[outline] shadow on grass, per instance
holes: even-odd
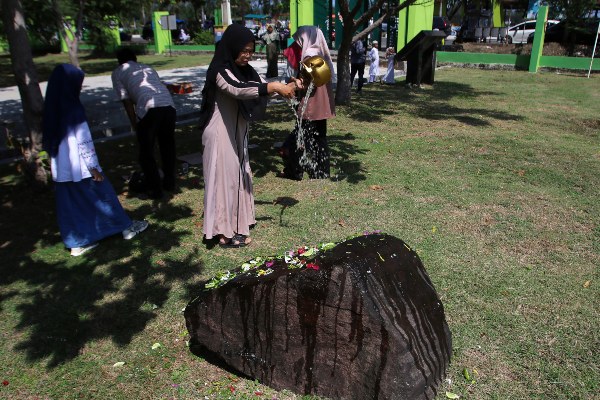
[[[414,116],[435,121],[447,121],[452,119],[471,126],[491,126],[490,120],[502,120],[519,121],[525,119],[521,116],[507,112],[498,111],[493,99],[503,100],[505,94],[497,91],[480,91],[467,84],[441,81],[431,86],[425,86],[420,89],[410,88],[403,83],[398,83],[392,86],[375,84],[367,85],[361,97],[353,94],[351,107],[345,107],[351,118],[362,122],[382,122],[386,113],[396,113],[400,109],[410,113]],[[481,107],[460,107],[455,104],[455,99],[471,99],[482,97]]]
[[[173,288],[183,289],[182,298],[187,300],[195,287],[192,282],[201,272],[202,266],[197,264],[197,250],[187,250],[184,258],[173,259],[165,254],[182,244],[182,237],[188,234],[175,228],[176,221],[190,219],[193,211],[186,206],[164,203],[159,211],[151,211],[151,204],[143,204],[129,215],[138,220],[153,212],[160,222],[152,225],[142,234],[127,242],[118,235],[102,240],[97,248],[78,258],[71,257],[62,244],[57,228],[53,191],[33,195],[24,183],[7,183],[3,180],[0,184],[0,212],[11,217],[3,219],[3,228],[0,232],[0,268],[1,284],[0,309],[10,302],[15,314],[16,350],[24,352],[30,362],[46,360],[48,368],[53,368],[78,356],[91,341],[109,339],[119,346],[125,346],[157,316],[155,309],[160,309],[172,295]]]
[[[274,146],[275,142],[284,142],[295,125],[295,117],[287,104],[277,104],[268,106],[268,112],[266,121],[252,123],[250,134],[250,143],[259,146],[250,150],[250,159],[254,176],[261,177],[271,172],[277,173],[283,171],[283,162]],[[364,153],[364,150],[353,144],[355,136],[350,134],[335,134],[328,123],[328,132],[327,137],[329,146],[331,163],[344,173],[338,176],[336,180],[346,180],[351,183],[356,183],[366,179],[366,177],[357,161],[353,160],[350,156]],[[286,122],[287,129],[272,128],[268,124]]]

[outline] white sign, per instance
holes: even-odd
[[[176,16],[172,15],[164,15],[166,16],[161,16],[160,21],[160,23],[162,30],[173,30],[177,29]]]

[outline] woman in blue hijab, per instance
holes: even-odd
[[[145,230],[148,225],[147,221],[132,221],[125,213],[111,185],[105,177],[99,164],[83,106],[79,98],[84,77],[83,71],[69,64],[61,64],[54,69],[48,82],[44,106],[43,127],[43,146],[50,156],[52,177],[55,184],[58,223],[65,247],[71,249],[71,255],[78,256],[95,247],[98,241],[108,236],[121,232],[126,240]]]

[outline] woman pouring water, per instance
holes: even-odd
[[[201,108],[200,127],[202,132],[204,188],[204,218],[203,231],[206,239],[218,238],[221,247],[243,247],[250,243],[249,228],[256,223],[251,172],[248,155],[248,144],[249,122],[258,119],[264,115],[268,95],[276,93],[286,98],[293,98],[296,85],[293,81],[287,85],[280,82],[264,82],[249,63],[255,50],[255,41],[253,33],[241,24],[231,24],[225,31],[215,50],[215,54],[207,72]]]
[[[302,180],[304,170],[308,173],[309,178],[316,179],[328,178],[330,174],[330,155],[326,136],[327,130],[327,119],[335,117],[335,107],[331,80],[321,86],[311,85],[307,79],[303,78],[300,87],[304,86],[297,112],[300,114],[294,129],[285,142],[280,151],[284,164],[283,177],[296,180]],[[290,66],[295,72],[296,76],[301,76],[300,71],[302,63],[316,56],[323,60],[327,65],[332,75],[334,70],[328,47],[322,31],[317,26],[300,26],[293,36],[294,42],[284,53]]]

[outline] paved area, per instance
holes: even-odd
[[[121,102],[117,100],[113,90],[110,75],[85,77],[81,97],[94,138],[98,139],[131,133],[130,125]],[[183,68],[157,71],[162,79],[166,83],[191,82],[193,86],[193,92],[186,94],[177,94],[173,96],[177,111],[178,125],[194,123],[198,116],[201,103],[201,94],[208,66],[200,66],[189,68]],[[12,136],[18,138],[26,136],[19,92],[17,86],[5,88],[0,88],[0,128],[9,129]],[[7,149],[4,129],[0,129],[0,160],[6,160],[15,155],[14,151]],[[265,76],[267,69],[267,62],[263,58],[250,62],[260,75]],[[285,73],[285,63],[279,63],[279,76],[283,77]],[[44,95],[47,82],[41,82],[40,87]]]
[[[93,76],[85,78],[80,98],[85,108],[91,129],[95,138],[108,137],[130,132],[130,125],[122,104],[117,99],[112,87],[110,75],[104,76]],[[167,83],[184,82],[191,82],[194,90],[190,93],[173,95],[178,115],[178,123],[185,123],[197,117],[201,102],[201,94],[208,66],[192,67],[158,71],[162,80]],[[0,88],[0,98],[1,122],[10,129],[12,135],[16,137],[22,137],[25,133],[19,89],[15,86],[6,88]],[[251,62],[257,71],[264,76],[267,69],[267,63],[263,59]],[[47,82],[41,82],[40,86],[42,93],[45,94]],[[280,76],[284,74],[285,65],[280,64]],[[3,137],[0,146],[0,152],[5,144]]]

